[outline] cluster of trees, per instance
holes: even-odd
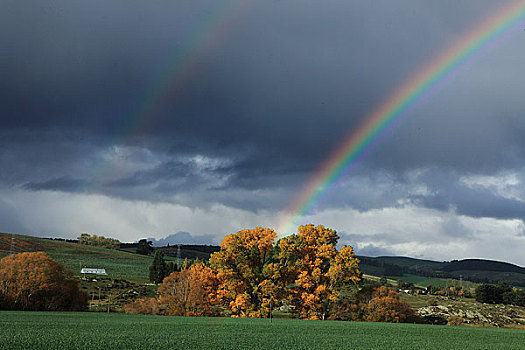
[[[96,246],[112,249],[120,249],[120,241],[116,239],[112,238],[107,238],[103,236],[91,235],[87,233],[82,233],[78,238],[78,243],[80,244]]]
[[[471,298],[472,294],[470,288],[462,286],[460,282],[456,283],[452,280],[445,286],[436,286],[430,285],[425,288],[416,287],[413,282],[407,282],[402,280],[398,280],[397,283],[399,289],[401,290],[408,291],[412,294],[426,294],[460,298],[462,297],[467,298]]]
[[[136,251],[137,254],[146,255],[148,255],[154,251],[153,247],[152,246],[152,241],[148,241],[145,239],[140,239],[138,242],[137,246]]]
[[[211,255],[210,264],[217,272],[219,283],[217,292],[219,299],[226,303],[232,315],[240,317],[268,317],[274,300],[282,300],[293,306],[294,313],[300,318],[313,319],[324,319],[328,316],[341,288],[349,285],[355,285],[361,280],[361,274],[358,268],[358,263],[351,246],[343,246],[339,252],[336,248],[338,237],[335,231],[321,226],[307,225],[300,226],[297,233],[281,239],[275,244],[276,234],[272,229],[257,228],[253,230],[245,230],[225,237],[221,244],[221,251]]]
[[[0,309],[23,310],[83,310],[87,305],[87,296],[79,290],[78,282],[67,273],[63,266],[43,252],[26,252],[7,256],[0,260]]]
[[[335,320],[356,321],[389,322],[399,323],[402,322],[420,322],[414,310],[410,308],[406,302],[400,300],[400,295],[393,289],[386,286],[369,285],[365,285],[359,288],[347,288],[340,293],[337,300],[336,307],[330,318]]]
[[[518,290],[511,287],[507,282],[501,282],[497,285],[487,284],[482,284],[475,288],[475,298],[478,302],[496,304],[509,304],[521,306],[525,306],[525,290]]]
[[[448,297],[467,298],[471,298],[472,296],[471,289],[467,287],[459,286],[450,284],[444,287],[428,286],[427,288],[428,294],[444,296]]]
[[[259,227],[251,230],[243,230],[225,237],[221,244],[221,251],[212,254],[208,263],[197,263],[170,274],[159,286],[157,298],[141,299],[126,306],[125,311],[144,313],[155,312],[168,315],[194,315],[202,316],[229,315],[233,317],[270,317],[273,309],[279,306],[285,306],[297,317],[305,319],[352,319],[400,322],[407,320],[413,313],[394,291],[379,287],[366,290],[360,285],[361,275],[352,247],[344,245],[338,252],[336,245],[339,238],[335,231],[321,226],[308,225],[299,227],[297,233],[276,241],[277,235],[273,230]]]

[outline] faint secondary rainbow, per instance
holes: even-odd
[[[278,229],[281,234],[290,232],[297,219],[310,213],[314,206],[334,183],[346,172],[350,170],[358,161],[393,124],[407,114],[426,99],[432,91],[439,87],[464,66],[470,62],[486,49],[514,32],[522,30],[521,25],[525,17],[525,0],[510,3],[462,37],[453,45],[413,75],[407,80],[365,118],[364,122],[357,130],[353,130],[337,150],[328,158],[300,192],[285,212]]]
[[[233,22],[237,19],[253,4],[253,0],[236,1],[232,0],[222,1],[213,1],[213,5],[203,10],[208,14],[202,20],[196,23],[186,36],[182,38],[178,49],[168,58],[144,93],[128,121],[127,125],[117,137],[124,138],[132,135],[142,128],[148,127],[146,122],[151,123],[153,119],[161,117],[161,110],[164,106],[164,100],[175,99],[177,91],[183,87],[199,67],[197,57],[202,56],[208,52],[213,51],[230,30]]]
[[[198,58],[213,51],[227,35],[236,20],[240,18],[249,9],[254,5],[254,0],[216,0],[208,7],[202,8],[200,20],[194,22],[185,35],[181,35],[178,42],[173,44],[173,51],[170,56],[166,58],[151,81],[141,95],[118,132],[114,134],[110,145],[122,145],[141,133],[146,132],[159,120],[166,118],[165,108],[173,102],[195,74],[199,73]],[[107,159],[105,153],[112,153],[113,149],[105,150],[98,155],[100,160],[94,168],[89,180],[85,186],[88,191],[92,188],[100,185],[109,179],[113,179],[112,161]]]

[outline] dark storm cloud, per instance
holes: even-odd
[[[488,185],[469,185],[458,171],[435,167],[418,169],[412,173],[411,172],[400,174],[396,172],[377,171],[369,167],[363,167],[357,169],[352,175],[330,190],[317,204],[313,211],[319,211],[329,208],[336,208],[349,207],[364,212],[376,209],[399,207],[407,205],[414,205],[446,212],[452,212],[461,215],[479,218],[512,219],[525,220],[525,194],[518,184],[523,183],[524,172],[522,168],[515,169],[517,173],[513,173],[516,183],[506,187],[504,175],[496,173],[492,181],[503,188],[499,191]],[[466,234],[460,229],[454,229],[452,221],[447,232],[453,235],[456,230],[460,235]]]
[[[60,178],[56,178],[43,182],[30,182],[23,185],[24,189],[32,191],[46,190],[55,191],[72,192],[76,192],[85,187],[89,184],[86,180],[74,179],[67,177],[62,177]]]
[[[208,166],[200,167],[194,162],[183,162],[179,160],[177,161],[171,161],[158,165],[152,169],[137,171],[133,175],[110,182],[107,186],[114,187],[129,187],[142,186],[156,183],[160,181],[177,181],[182,183],[184,187],[192,189],[196,186],[203,185],[203,181],[202,177],[207,176],[213,176],[216,172],[214,168]]]
[[[4,171],[0,172],[2,186],[20,186],[27,191],[46,190],[69,192],[89,191],[126,199],[167,202],[181,194],[180,200],[197,207],[213,201],[252,210],[284,207],[289,198],[342,140],[363,121],[366,115],[419,67],[438,54],[470,26],[490,14],[497,6],[490,1],[473,3],[463,2],[379,1],[369,2],[309,1],[253,2],[222,32],[212,26],[210,32],[196,35],[200,26],[210,20],[213,1],[184,1],[171,2],[106,1],[75,3],[64,1],[29,4],[17,1],[4,1],[0,9],[0,47],[8,48],[0,59],[0,126],[2,130],[0,157]],[[453,182],[440,182],[436,179],[420,180],[437,193],[418,197],[405,195],[413,183],[403,178],[408,170],[437,166],[448,171],[489,173],[501,167],[511,169],[525,160],[523,101],[520,93],[525,83],[516,71],[522,68],[525,45],[516,43],[504,48],[505,60],[488,57],[458,78],[454,84],[406,119],[365,158],[364,167],[330,198],[332,206],[349,206],[362,210],[398,205],[398,201],[407,198],[429,207],[447,211],[451,206],[468,216],[519,217],[523,203],[498,197],[486,191],[468,189]],[[189,46],[196,46],[168,84],[159,86],[168,65]],[[114,145],[136,148],[120,167],[111,167],[116,158],[103,156]],[[145,118],[134,121],[147,95],[159,89]],[[198,166],[188,159],[199,156],[215,161],[214,166]],[[241,2],[233,2],[231,9],[236,9]],[[198,37],[192,44],[186,41],[191,37]]]
[[[457,8],[457,18],[448,18],[445,35],[439,21],[421,29],[427,33],[409,36],[414,27],[422,26],[431,14],[435,17],[438,7],[409,2],[394,5],[388,2],[365,5],[356,3],[343,5],[330,2],[323,5],[293,1],[275,5],[257,2],[234,25],[226,38],[218,37],[224,45],[215,47],[209,56],[195,57],[202,69],[191,77],[173,98],[159,98],[158,121],[151,131],[158,137],[161,131],[199,138],[199,143],[206,143],[213,147],[230,143],[243,143],[305,160],[324,156],[352,126],[357,124],[373,103],[393,89],[429,52],[424,50],[435,50],[426,36],[444,40],[464,21],[462,17],[477,7]],[[44,127],[53,124],[69,127],[92,127],[103,133],[115,133],[138,105],[132,101],[148,88],[148,79],[163,62],[170,50],[177,51],[177,42],[183,41],[195,23],[181,18],[193,14],[196,22],[207,20],[205,9],[209,2],[172,4],[163,1],[155,6],[143,6],[136,2],[110,2],[72,5],[61,1],[31,8],[10,1],[5,12],[6,45],[11,48],[5,58],[7,68],[2,90],[8,92],[4,111],[17,117],[3,119],[4,126]],[[400,27],[401,35],[389,34],[393,27]]]
[[[437,209],[443,211],[453,210],[458,214],[473,217],[487,217],[501,219],[516,219],[525,220],[525,201],[509,198],[505,198],[487,189],[475,189],[456,183],[449,183],[448,186],[443,186],[436,188],[434,194],[427,196],[413,196],[414,203],[430,208]]]

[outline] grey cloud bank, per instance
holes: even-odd
[[[215,2],[206,0],[149,2],[111,1],[85,3],[4,1],[0,6],[0,45],[5,53],[0,58],[0,231],[56,233],[73,237],[84,231],[108,233],[130,241],[149,233],[159,238],[178,231],[220,242],[224,235],[254,225],[275,225],[283,210],[320,165],[383,99],[419,68],[504,4],[491,2],[421,1],[230,1],[217,10]],[[523,223],[525,216],[525,112],[523,63],[525,56],[525,34],[517,33],[459,72],[453,80],[402,121],[371,150],[356,169],[336,185],[314,211],[296,223],[316,222],[352,234],[345,239],[365,252],[387,252],[447,258],[469,257],[487,253],[481,245],[490,241],[490,232],[499,232],[496,257],[516,256],[514,263],[525,263],[513,249],[524,246]],[[440,241],[450,245],[432,254],[430,247]],[[426,220],[436,223],[422,228],[412,223]],[[399,214],[399,223],[385,212]],[[331,214],[347,212],[346,219]],[[465,241],[479,250],[465,248]]]

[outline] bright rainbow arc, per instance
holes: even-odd
[[[410,112],[413,108],[421,103],[436,88],[485,49],[493,43],[511,33],[525,17],[525,1],[517,1],[503,7],[498,13],[482,23],[449,48],[442,54],[418,71],[367,117],[362,125],[356,131],[352,131],[343,143],[319,169],[287,209],[278,230],[281,234],[289,233],[297,219],[309,213],[313,207],[342,175],[351,168],[368,149],[372,147],[374,142],[392,126],[398,120]]]

